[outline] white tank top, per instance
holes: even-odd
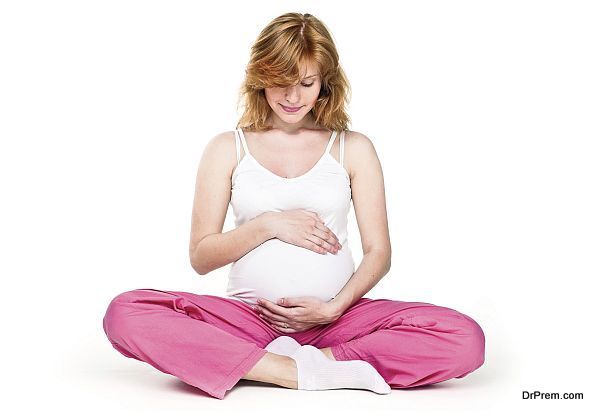
[[[276,238],[269,239],[232,263],[228,279],[227,297],[255,305],[258,297],[274,302],[283,297],[315,296],[325,302],[334,298],[355,272],[355,265],[347,240],[347,218],[351,201],[350,179],[343,165],[344,145],[344,130],[340,135],[340,163],[329,153],[338,132],[333,132],[324,153],[317,163],[307,172],[295,178],[284,178],[272,172],[262,165],[250,154],[242,129],[235,130],[237,165],[232,175],[231,204],[235,217],[235,223],[237,227],[265,212],[272,211],[278,212],[295,209],[304,209],[317,213],[331,231],[337,236],[342,247],[335,255],[328,252],[324,255],[303,247],[284,242]],[[246,155],[240,160],[240,139]]]

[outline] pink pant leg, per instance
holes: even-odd
[[[461,378],[478,368],[484,363],[485,338],[482,329],[472,318],[453,309],[420,302],[406,302],[383,299],[374,300],[366,298],[362,298],[345,312],[337,321],[328,325],[317,331],[311,330],[291,335],[303,344],[311,344],[319,348],[330,347],[336,360],[364,360],[373,365],[392,388],[405,388],[436,383],[453,378]]]
[[[242,302],[222,297],[181,292],[139,289],[120,294],[111,301],[103,320],[103,328],[113,347],[126,356],[146,362],[163,372],[175,376],[185,382],[200,389],[220,399],[268,352],[262,348],[276,337],[275,332],[258,317],[249,306]]]

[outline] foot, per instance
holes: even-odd
[[[311,390],[344,389],[343,388],[370,390],[379,394],[388,394],[392,391],[390,387],[373,366],[369,363],[361,360],[341,361],[333,361],[328,358],[318,349],[309,345],[302,346],[293,354],[290,357],[296,361],[298,380],[298,389]]]
[[[298,349],[302,346],[297,341],[292,338],[288,336],[280,336],[268,344],[265,348],[268,352],[281,355],[290,356]]]

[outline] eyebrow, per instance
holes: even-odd
[[[314,74],[309,76],[308,76],[302,79],[307,79],[318,76],[318,74]]]

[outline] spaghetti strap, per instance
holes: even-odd
[[[236,148],[237,160],[237,164],[239,167],[240,159],[240,149],[239,138],[237,132],[237,128],[234,132]]]
[[[345,134],[345,130],[343,130],[340,135],[340,163],[343,168],[344,156],[344,144]]]
[[[242,144],[245,152],[245,154],[250,155],[250,153],[248,149],[245,137],[243,132],[241,128],[237,128],[237,130],[238,134],[241,139]]]
[[[329,153],[337,135],[337,131],[333,131],[333,132],[330,138],[324,154],[325,154]]]

